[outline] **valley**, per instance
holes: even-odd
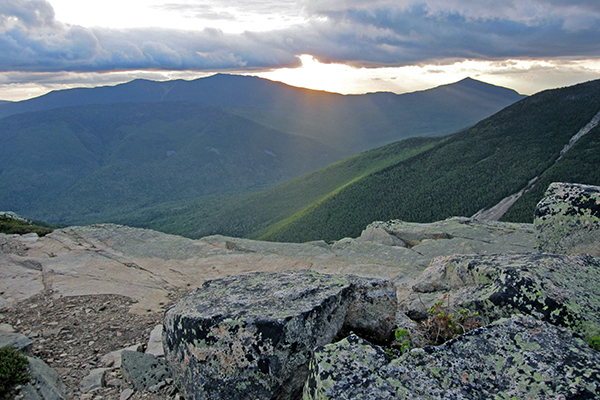
[[[561,152],[574,136],[592,120],[600,108],[599,80],[570,87],[542,92],[508,107],[470,128],[452,135],[434,138],[408,139],[354,156],[294,180],[260,192],[180,204],[176,207],[156,207],[122,218],[123,223],[197,237],[217,233],[267,240],[302,242],[314,240],[338,240],[344,237],[356,237],[367,224],[377,220],[400,219],[413,222],[430,222],[458,215],[470,217],[482,210],[489,209],[524,188],[530,188],[501,216],[504,221],[531,222],[535,206],[551,182],[568,181],[589,184],[600,184],[598,151],[600,130],[592,124],[584,135],[561,157]]]
[[[222,204],[224,198],[258,192],[362,152],[414,136],[441,137],[466,127],[525,97],[512,90],[469,79],[427,90],[408,94],[376,93],[349,96],[297,88],[259,78],[220,74],[192,81],[157,82],[138,80],[117,86],[58,91],[26,101],[0,104],[0,139],[4,145],[0,150],[0,209],[11,210],[37,220],[70,225],[103,222],[123,222],[131,216],[165,207],[178,209],[191,202]],[[151,226],[134,216],[136,226]],[[248,234],[253,229],[244,228],[239,234]],[[307,199],[315,202],[323,193]],[[180,229],[179,234],[191,234]]]

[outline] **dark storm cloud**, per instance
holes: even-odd
[[[188,31],[149,29],[122,30],[78,27],[57,22],[51,5],[46,0],[0,1],[0,71],[108,71],[134,69],[206,70],[275,68],[297,64],[296,54],[313,54],[322,61],[346,62],[363,66],[392,65],[398,66],[430,62],[442,63],[468,59],[499,60],[505,58],[597,58],[600,54],[600,3],[596,0],[509,0],[501,2],[486,0],[430,0],[417,2],[408,0],[307,0],[302,3],[305,23],[277,31],[236,34],[227,34],[215,29]],[[193,4],[171,2],[160,6],[165,10],[184,12],[191,17],[210,19],[235,19],[234,14],[213,8],[210,3],[200,1]],[[232,0],[226,5],[249,12],[252,8],[265,13],[278,4],[266,0],[244,1]],[[298,2],[281,2],[283,9],[298,10]]]
[[[400,64],[462,59],[543,58],[566,57],[597,57],[600,53],[600,27],[596,17],[593,28],[578,30],[565,30],[563,19],[551,17],[539,21],[535,24],[520,22],[504,18],[485,19],[480,17],[476,18],[456,12],[433,12],[424,4],[416,4],[403,9],[378,8],[370,9],[352,9],[321,12],[327,19],[327,37],[330,42],[342,44],[333,48],[330,57],[361,63]]]

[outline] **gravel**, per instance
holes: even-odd
[[[138,315],[128,312],[135,301],[125,296],[113,295],[94,295],[63,297],[58,297],[46,291],[0,311],[0,322],[11,326],[17,331],[29,337],[33,342],[31,356],[40,358],[57,371],[66,388],[66,395],[68,399],[108,400],[121,398],[121,393],[132,386],[123,380],[120,369],[104,364],[101,359],[103,355],[140,343],[145,348],[153,328],[158,324],[162,324],[163,314],[149,311],[146,315]],[[98,368],[109,368],[105,373],[103,386],[89,393],[81,393],[80,382],[93,370]],[[173,385],[165,385],[157,393],[143,392],[134,392],[129,399],[167,400],[180,397]],[[173,293],[171,302],[183,293]],[[164,304],[163,309],[170,305]]]

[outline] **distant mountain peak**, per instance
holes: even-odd
[[[495,88],[503,89],[508,91],[515,92],[515,90],[502,86],[496,85],[486,82],[469,77],[465,78],[447,86],[454,86],[472,88],[476,89]]]

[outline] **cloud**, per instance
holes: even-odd
[[[189,18],[195,18],[207,20],[235,20],[235,15],[230,12],[224,11],[220,11],[209,3],[192,4],[182,3],[167,3],[154,6],[152,7],[164,11],[175,12]]]
[[[59,71],[114,71],[136,69],[177,70],[218,70],[237,69],[254,70],[298,65],[297,54],[311,54],[325,62],[343,62],[358,66],[398,66],[430,63],[445,64],[466,59],[481,60],[564,58],[597,58],[600,53],[600,3],[596,0],[508,0],[500,2],[491,0],[308,0],[301,2],[304,22],[279,30],[261,32],[225,33],[217,29],[186,31],[171,29],[131,29],[127,30],[91,28],[65,24],[56,20],[52,6],[45,0],[0,0],[0,71],[54,72]],[[221,9],[208,2],[185,3],[172,1],[158,6],[166,12],[180,12],[190,17],[216,20],[246,18],[253,12],[265,13],[277,6],[270,0],[230,1],[219,3]],[[300,13],[297,1],[279,2],[285,12]]]

